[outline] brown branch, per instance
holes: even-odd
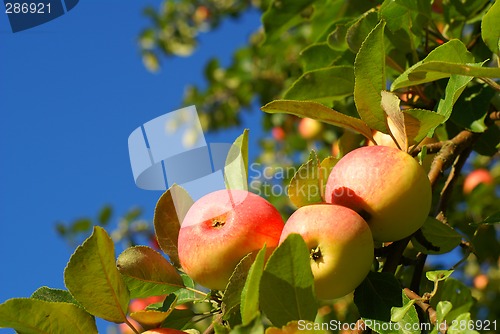
[[[415,305],[419,306],[422,310],[428,317],[432,325],[436,325],[437,319],[437,314],[433,307],[426,300],[411,290],[407,288],[404,288],[403,290],[406,296],[412,300],[415,300]],[[446,323],[442,323],[444,324],[439,324],[441,333],[446,333],[447,329],[447,327]],[[443,325],[443,328],[441,328],[441,325]]]

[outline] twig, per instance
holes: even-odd
[[[431,324],[436,325],[437,319],[437,313],[427,301],[424,301],[424,298],[423,298],[411,290],[407,288],[404,288],[404,292],[406,296],[412,300],[415,300],[415,305],[419,306],[422,310],[428,317]],[[440,332],[445,333],[446,333],[447,329],[447,327],[446,323],[442,323],[444,324],[440,324],[440,329],[439,327]],[[441,325],[442,325],[444,326],[442,328]]]
[[[410,289],[417,292],[418,293],[420,289],[421,279],[423,275],[423,271],[427,257],[427,254],[423,253],[420,253],[417,255],[415,267],[410,285]]]
[[[430,171],[428,175],[432,185],[434,186],[440,175],[452,164],[455,159],[455,157],[462,153],[465,148],[471,146],[478,138],[480,134],[475,133],[465,130],[463,130],[453,138],[451,140],[444,142],[444,143],[441,149],[437,154],[432,163]]]
[[[486,77],[478,77],[480,80],[487,84],[494,89],[498,91],[500,91],[500,85],[498,83],[491,79]]]
[[[397,267],[400,263],[400,261],[402,257],[403,252],[411,238],[411,236],[407,237],[407,238],[397,241],[392,244],[393,248],[391,252],[388,255],[382,271],[385,272],[389,272],[393,273],[396,271]]]

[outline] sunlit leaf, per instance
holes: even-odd
[[[348,66],[333,66],[310,71],[305,73],[293,83],[289,90],[285,94],[283,98],[293,100],[307,100],[327,103],[331,103],[332,100],[342,98],[353,94],[354,88],[354,71],[352,67]]]
[[[224,169],[224,177],[227,189],[232,189],[247,190],[248,188],[248,129],[245,129],[242,135],[241,135],[235,140],[230,149],[227,156]]]
[[[259,301],[260,281],[263,273],[266,253],[266,246],[260,250],[256,257],[254,262],[251,266],[241,294],[241,304],[240,309],[243,325],[247,324],[259,314]]]
[[[320,175],[321,171],[319,162],[315,151],[312,151],[308,161],[300,166],[290,182],[288,189],[288,195],[291,202],[297,207],[323,202],[322,193],[324,178]]]
[[[426,272],[426,276],[430,281],[434,282],[446,280],[453,272],[453,270],[439,270],[437,271],[430,271]]]
[[[372,128],[386,133],[387,131],[385,114],[381,106],[381,91],[386,88],[385,65],[384,32],[385,23],[381,20],[377,25],[369,34],[363,43],[356,57],[355,64],[355,77],[354,98],[357,110],[362,120]]]
[[[19,333],[28,334],[51,333],[76,333],[87,334],[98,333],[94,318],[83,309],[71,303],[61,302],[49,302],[37,299],[18,298],[8,300],[0,305],[0,327],[13,328]]]
[[[277,326],[284,326],[290,321],[299,319],[304,320],[314,320],[317,312],[317,303],[314,294],[314,281],[310,265],[309,251],[304,241],[300,235],[292,234],[274,251],[267,263],[261,280],[260,289],[260,302],[261,308],[272,323]]]
[[[123,275],[130,293],[131,298],[141,298],[168,294],[184,287],[184,285],[181,277],[174,267],[160,254],[151,248],[144,246],[137,246],[129,248],[122,252],[118,258],[116,265],[121,274]]]
[[[267,104],[261,108],[264,111],[270,113],[285,113],[295,115],[301,117],[306,117],[315,119],[322,122],[353,130],[354,131],[363,134],[367,139],[372,139],[371,129],[361,120],[338,112],[318,103],[305,101],[281,100],[276,100]]]
[[[416,233],[411,239],[413,245],[417,250],[426,254],[441,254],[448,253],[460,244],[461,240],[461,235],[448,225],[442,223],[436,219],[431,217],[428,217],[421,229],[422,234]]]
[[[493,53],[499,54],[500,44],[500,1],[495,1],[492,5],[488,11],[484,16],[481,23],[481,32],[482,38],[485,43],[488,47]]]
[[[194,202],[187,192],[181,187],[175,184],[174,183],[159,199],[156,205],[153,220],[156,238],[161,249],[167,254],[174,265],[180,267],[178,255],[177,246],[179,230],[183,219],[189,209]]]
[[[91,314],[106,320],[119,323],[126,321],[126,314],[130,298],[129,292],[126,285],[115,264],[114,243],[103,228],[96,226],[91,236],[81,245],[76,250],[71,257],[69,262],[64,272],[64,281],[67,288],[77,301]]]

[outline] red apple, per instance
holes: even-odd
[[[342,206],[327,204],[315,204],[300,208],[292,214],[285,225],[280,239],[282,243],[290,233],[301,234],[310,251],[311,267],[314,277],[315,291],[318,298],[323,299],[339,298],[353,291],[363,280],[370,270],[374,256],[374,243],[370,229],[366,222],[355,211]]]
[[[301,136],[305,139],[311,139],[317,136],[321,132],[322,128],[322,124],[318,121],[314,119],[308,118],[304,118],[300,120],[298,127],[298,131]]]
[[[465,178],[463,189],[464,194],[468,194],[472,192],[472,190],[482,183],[487,184],[491,184],[495,181],[494,180],[489,171],[485,169],[477,169],[473,171]]]
[[[184,271],[196,282],[210,289],[221,290],[225,288],[232,273],[239,262],[245,255],[260,250],[266,243],[269,255],[278,244],[284,224],[280,214],[275,207],[263,198],[255,194],[241,190],[219,190],[204,196],[193,204],[186,215],[182,223],[178,239],[178,252],[181,265]]]
[[[410,235],[419,229],[425,221],[429,213],[432,195],[430,182],[423,168],[417,163],[415,159],[406,153],[394,148],[383,146],[365,146],[350,152],[339,161],[332,170],[327,182],[325,193],[325,202],[346,206],[356,211],[368,222],[375,240],[384,242],[400,240]]]

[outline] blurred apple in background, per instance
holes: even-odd
[[[315,291],[318,298],[323,299],[332,299],[341,297],[353,291],[364,279],[370,270],[374,256],[374,247],[373,238],[369,227],[362,217],[351,209],[341,206],[326,204],[316,204],[301,207],[291,215],[286,224],[280,239],[280,244],[292,233],[300,234],[303,238],[310,251],[311,267],[314,278]]]
[[[493,184],[494,180],[492,176],[488,170],[484,169],[476,169],[466,176],[463,187],[463,194],[467,194],[471,193],[473,189],[477,187],[478,185],[483,183],[486,184]]]
[[[281,141],[285,139],[286,135],[284,130],[283,129],[283,128],[277,126],[277,127],[272,128],[271,133],[274,139],[278,141]]]
[[[242,258],[248,254],[259,250],[266,244],[269,255],[278,245],[284,223],[280,214],[274,206],[262,197],[244,190],[219,190],[206,195],[194,203],[184,218],[179,232],[178,243],[178,252],[181,265],[184,271],[196,282],[210,289],[217,290],[224,290],[234,269]]]
[[[322,125],[319,121],[309,118],[304,118],[300,120],[298,127],[298,131],[301,136],[305,139],[310,139],[314,138],[319,135],[322,129]]]

